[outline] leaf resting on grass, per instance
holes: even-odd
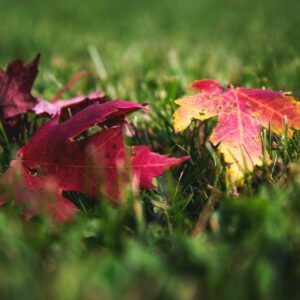
[[[290,129],[300,129],[300,103],[293,97],[281,91],[276,91],[264,89],[256,89],[239,87],[235,88],[231,85],[225,89],[217,81],[211,80],[200,80],[192,83],[192,87],[200,93],[194,95],[184,97],[175,101],[176,104],[180,106],[174,114],[174,127],[176,132],[182,131],[188,127],[193,118],[203,121],[216,116],[218,117],[218,122],[210,138],[214,145],[218,145],[219,152],[223,154],[225,162],[229,164],[228,171],[229,179],[233,182],[242,182],[243,177],[246,170],[252,171],[255,165],[263,165],[263,153],[260,134],[260,127],[270,128],[274,133],[283,134],[286,126]],[[269,162],[269,157],[267,156],[265,161]]]
[[[127,186],[132,183],[134,177],[138,187],[145,188],[153,188],[152,179],[156,176],[161,175],[163,171],[188,159],[188,157],[176,158],[171,158],[151,152],[148,146],[125,147],[123,136],[124,119],[127,114],[144,108],[142,104],[119,100],[110,102],[90,105],[67,120],[61,123],[58,115],[40,127],[28,144],[23,147],[18,151],[16,159],[2,179],[2,186],[7,184],[15,174],[14,170],[20,173],[22,180],[13,192],[15,198],[22,202],[25,195],[34,195],[35,205],[31,205],[29,212],[41,213],[41,207],[48,209],[54,220],[60,220],[64,221],[70,218],[75,211],[74,205],[62,197],[62,191],[74,191],[87,194],[95,198],[101,193],[109,200],[117,203],[122,200],[122,194]],[[45,204],[43,200],[37,199],[36,195],[41,195],[40,191],[48,191],[50,186],[56,197],[53,205]],[[101,130],[89,136],[87,131],[95,125],[101,126]],[[7,195],[3,195],[1,201],[6,202]]]

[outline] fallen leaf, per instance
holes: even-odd
[[[229,164],[228,171],[229,179],[233,182],[242,182],[243,177],[246,170],[252,171],[255,165],[263,165],[263,151],[261,142],[260,129],[262,126],[268,129],[270,127],[272,132],[279,134],[284,134],[287,119],[289,129],[300,129],[300,103],[293,97],[281,91],[276,91],[264,89],[256,89],[239,87],[235,88],[231,86],[224,88],[217,81],[211,80],[199,80],[192,83],[192,87],[200,92],[175,101],[176,104],[180,106],[174,114],[174,127],[176,132],[182,131],[189,126],[190,122],[194,119],[203,121],[212,117],[218,117],[218,122],[210,138],[213,144],[218,146],[219,152],[223,154],[225,162]],[[266,154],[266,161],[269,162],[268,154]]]
[[[38,54],[35,59],[29,64],[25,65],[23,61],[19,60],[14,61],[9,64],[6,71],[0,69],[0,119],[5,122],[13,123],[14,119],[25,113],[34,107],[38,101],[35,97],[31,95],[31,89],[35,79],[38,73],[38,66],[40,57]]]
[[[161,175],[163,171],[188,159],[188,157],[176,158],[170,158],[151,152],[148,146],[125,147],[123,135],[123,126],[125,115],[145,107],[140,104],[119,100],[91,105],[76,114],[66,121],[59,123],[59,116],[57,116],[39,128],[28,144],[21,148],[18,152],[16,161],[14,165],[19,165],[19,169],[25,178],[22,189],[28,190],[43,189],[43,183],[50,181],[55,183],[57,194],[61,200],[63,191],[74,191],[87,194],[96,198],[101,192],[109,200],[116,203],[121,201],[123,192],[134,177],[140,188],[153,188],[152,179],[156,176]],[[71,216],[74,208],[59,200],[54,207],[66,207],[67,213],[62,212],[63,216]],[[101,126],[101,130],[89,136],[86,131],[95,125]],[[17,191],[16,198],[21,197],[25,194]],[[2,202],[6,201],[7,197],[3,195]],[[13,166],[7,171],[12,173]]]

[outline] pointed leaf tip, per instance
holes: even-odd
[[[208,79],[202,79],[204,80],[199,80],[192,82],[191,87],[191,88],[199,91],[202,92],[213,94],[219,94],[221,93],[223,89],[219,82],[214,80]]]

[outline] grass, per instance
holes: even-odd
[[[190,154],[192,158],[189,163],[157,179],[157,189],[141,192],[137,203],[133,203],[129,194],[117,210],[104,201],[98,203],[92,210],[86,203],[73,222],[63,225],[53,225],[46,218],[38,217],[26,222],[20,221],[18,209],[10,203],[0,209],[0,291],[1,299],[148,299],[298,299],[300,271],[300,181],[299,173],[300,135],[296,131],[291,139],[270,135],[267,129],[263,133],[264,141],[273,161],[270,167],[255,172],[237,196],[225,185],[223,164],[213,147],[207,147],[206,141],[213,128],[215,119],[202,126],[203,140],[199,141],[197,123],[181,134],[175,135],[172,128],[173,100],[187,93],[187,84],[194,79],[211,78],[238,85],[288,90],[300,96],[300,44],[298,36],[300,3],[292,0],[280,1],[213,0],[191,1],[168,0],[138,1],[44,1],[40,0],[12,1],[0,1],[0,64],[3,68],[9,61],[18,57],[28,61],[38,52],[43,53],[39,77],[32,92],[48,100],[75,73],[85,69],[90,76],[73,86],[64,96],[75,96],[101,88],[111,98],[119,97],[148,103],[151,109],[148,114],[138,112],[132,120],[139,133],[127,143],[150,144],[155,151],[176,156]],[[19,145],[8,144],[1,132],[1,171],[5,170]],[[206,222],[199,237],[193,237],[192,233],[199,216]],[[213,192],[221,195],[212,212],[207,208]],[[69,195],[74,201],[82,199],[77,195]],[[202,217],[205,211],[211,218]]]

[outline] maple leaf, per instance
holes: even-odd
[[[218,149],[224,156],[225,162],[229,163],[228,171],[229,179],[233,182],[241,181],[246,170],[251,171],[255,165],[263,165],[263,153],[260,135],[260,127],[270,128],[275,133],[280,134],[284,133],[287,119],[289,128],[300,129],[300,103],[293,97],[281,91],[276,91],[264,89],[256,89],[230,86],[224,89],[219,82],[212,80],[200,80],[192,83],[192,87],[200,92],[194,95],[185,97],[181,99],[176,100],[175,103],[180,106],[174,114],[174,128],[177,133],[187,128],[193,118],[202,121],[217,116],[219,121],[214,129],[210,139],[214,145],[219,145]],[[266,160],[269,162],[269,158],[267,154]]]
[[[19,60],[14,61],[9,64],[6,71],[0,70],[0,119],[6,122],[13,122],[15,118],[26,112],[34,107],[38,101],[35,97],[31,95],[31,89],[38,72],[38,67],[40,56],[41,55],[37,55],[35,59],[29,64],[25,65],[23,61]]]
[[[165,156],[150,152],[149,147],[145,146],[126,147],[123,138],[123,123],[126,115],[139,109],[144,109],[143,105],[119,100],[91,105],[76,114],[66,121],[59,123],[59,115],[40,127],[28,144],[21,148],[18,152],[16,161],[13,165],[20,165],[19,169],[25,179],[22,185],[22,189],[33,191],[43,189],[43,183],[50,179],[57,188],[57,194],[61,197],[63,191],[74,191],[88,194],[95,198],[101,191],[110,201],[117,202],[121,200],[122,192],[129,183],[132,177],[136,178],[139,187],[146,188],[153,188],[153,177],[160,175],[163,171],[184,161],[189,157],[175,158],[169,158]],[[102,130],[90,136],[81,137],[94,125],[102,125]],[[56,213],[58,205],[68,208],[68,212],[61,214],[69,216],[73,212],[73,208],[60,200],[55,202]],[[2,202],[6,201],[7,197],[5,194],[2,198]],[[16,198],[21,197],[17,190]],[[13,171],[9,168],[8,173]],[[4,175],[6,177],[11,175]]]

